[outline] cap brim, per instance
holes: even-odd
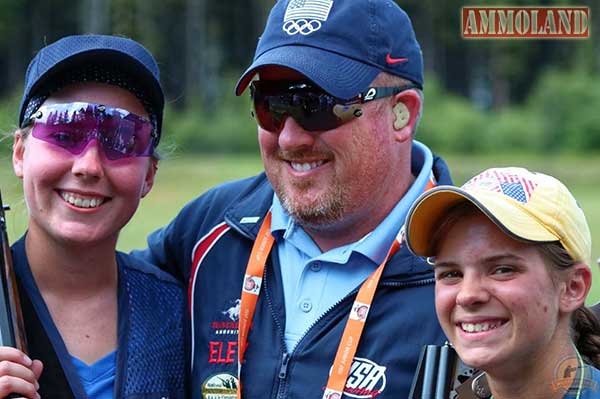
[[[440,186],[429,191],[416,201],[407,218],[406,234],[408,247],[415,254],[421,256],[434,256],[429,251],[432,237],[450,209],[462,202],[470,202],[474,205],[504,232],[515,239],[532,242],[550,242],[559,241],[560,238],[548,230],[534,217],[530,214],[516,201],[502,194],[484,190],[468,192],[460,188],[451,186]]]
[[[246,88],[254,76],[258,73],[260,68],[267,66],[278,66],[290,68],[305,76],[330,94],[341,99],[351,99],[366,89],[369,85],[381,71],[375,67],[335,53],[312,47],[299,45],[290,45],[277,47],[269,50],[260,55],[244,73],[239,80],[236,86],[235,93],[239,96]]]

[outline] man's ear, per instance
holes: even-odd
[[[413,90],[408,90],[398,94],[394,98],[395,104],[393,107],[394,118],[393,116],[393,127],[396,140],[401,142],[412,139],[417,122],[421,103],[421,99],[417,92]]]
[[[23,163],[25,148],[25,140],[20,131],[14,134],[13,150],[12,159],[13,165],[13,169],[16,176],[21,179],[23,178]]]
[[[564,290],[561,294],[560,305],[561,310],[566,313],[574,311],[584,304],[586,298],[591,286],[591,280],[592,278],[590,268],[581,262],[571,267],[564,282],[565,286]]]
[[[141,198],[145,197],[151,190],[153,186],[155,177],[158,167],[158,160],[151,157],[148,169],[148,171],[146,175],[142,189]]]

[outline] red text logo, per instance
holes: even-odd
[[[209,341],[209,363],[225,364],[234,363],[237,358],[237,351],[238,341],[230,341],[226,342],[220,341]]]
[[[524,38],[529,39],[552,38],[589,38],[589,7],[462,7],[462,36],[469,39],[478,38]]]

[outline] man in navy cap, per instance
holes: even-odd
[[[411,255],[402,244],[400,231],[408,208],[419,194],[436,184],[451,184],[446,164],[413,138],[422,109],[423,64],[421,51],[408,16],[391,0],[281,0],[273,7],[257,47],[254,61],[237,83],[236,94],[250,90],[265,174],[217,187],[186,206],[169,226],[152,234],[144,256],[164,267],[172,267],[188,281],[193,341],[192,379],[195,398],[224,397],[262,398],[407,398],[422,344],[442,343],[444,338],[433,309],[433,273],[424,260]]]

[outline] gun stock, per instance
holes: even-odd
[[[10,346],[18,349],[27,354],[27,346],[22,313],[16,278],[14,271],[7,231],[5,211],[11,209],[4,205],[2,201],[1,191],[0,194],[0,239],[1,243],[0,260],[0,336],[0,346]]]

